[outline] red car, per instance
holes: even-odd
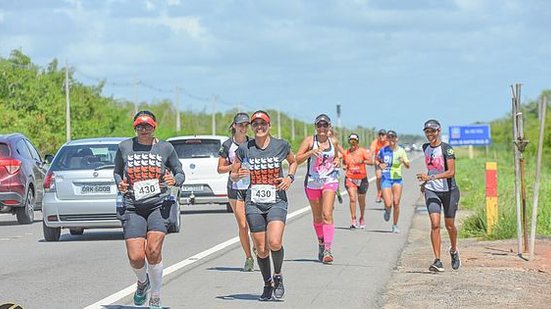
[[[43,183],[44,177],[47,171],[47,163],[43,161],[39,153],[29,140],[24,135],[17,133],[0,135],[0,213],[11,213],[16,215],[18,223],[23,224],[31,224],[34,220],[34,210],[41,209],[43,194]]]

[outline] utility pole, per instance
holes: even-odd
[[[178,87],[176,87],[176,127],[176,131],[178,134],[181,130],[180,108],[180,88]]]
[[[65,76],[65,82],[66,102],[66,140],[67,142],[71,140],[71,127],[70,106],[69,85],[69,78],[68,63],[66,59]]]
[[[140,83],[139,79],[137,78],[135,79],[134,88],[134,114],[137,114],[138,110],[138,87]]]
[[[212,135],[216,135],[216,105],[217,97],[218,96],[214,95],[212,97]]]
[[[293,115],[291,115],[291,141],[294,141],[295,139],[295,120]]]
[[[340,138],[341,146],[344,142],[344,130],[342,129],[341,116],[341,106],[340,102],[336,104],[337,120],[337,125],[339,129],[342,132],[338,132],[340,133]]]
[[[278,138],[282,139],[281,138],[281,122],[280,111],[278,107],[277,114],[277,122],[278,122],[277,124]]]

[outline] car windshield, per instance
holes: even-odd
[[[218,157],[218,152],[221,145],[220,140],[208,139],[186,139],[188,140],[176,141],[171,141],[180,159],[193,158],[213,158]]]
[[[50,169],[51,171],[68,170],[97,169],[103,166],[114,166],[114,158],[119,144],[100,144],[96,145],[90,144],[92,145],[80,145],[66,146],[61,148],[55,158]]]

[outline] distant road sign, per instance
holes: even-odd
[[[449,126],[449,144],[453,146],[482,145],[490,145],[491,141],[490,126],[486,124],[482,125],[458,126]]]

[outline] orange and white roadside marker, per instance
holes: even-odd
[[[498,216],[498,206],[497,183],[497,162],[487,162],[486,165],[486,213],[487,233],[492,234],[494,226],[497,222]]]

